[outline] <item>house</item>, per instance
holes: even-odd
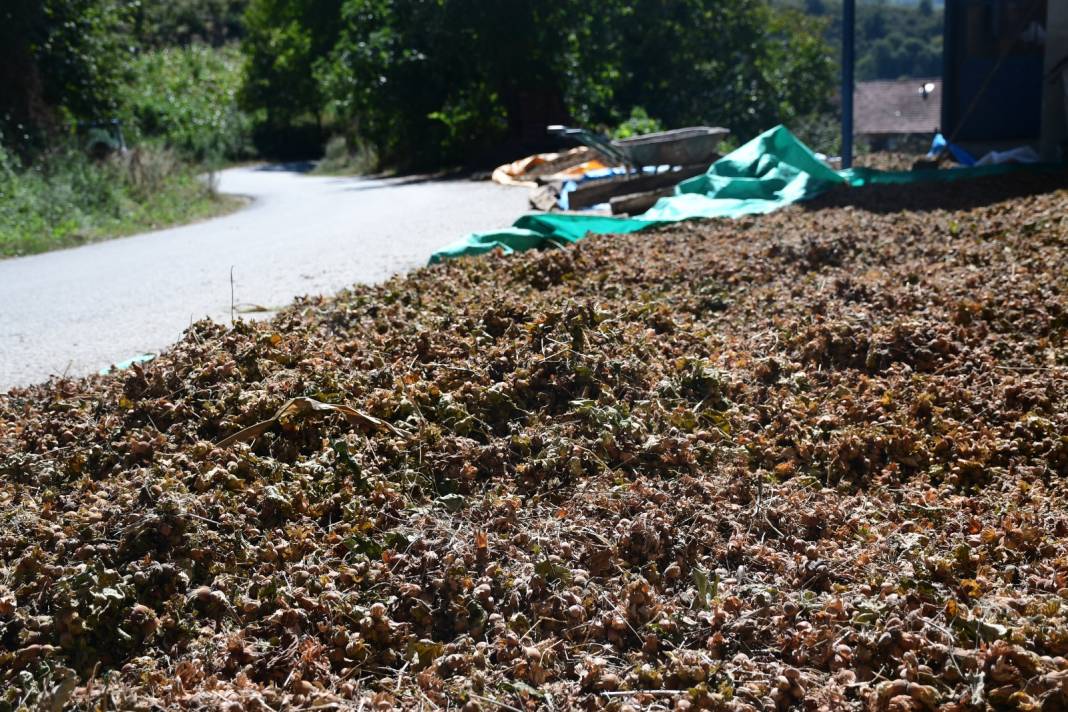
[[[942,120],[942,82],[940,78],[918,78],[914,79],[858,82],[854,90],[854,133],[859,139],[866,140],[872,150],[899,150],[911,143],[922,143],[929,145],[933,134],[938,131]]]

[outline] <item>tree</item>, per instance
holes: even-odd
[[[340,0],[251,0],[245,13],[246,36],[241,46],[247,60],[241,100],[247,107],[262,111],[267,124],[278,126],[293,122],[307,114],[318,115],[323,102],[314,73],[315,61],[329,53],[337,38],[340,13]]]
[[[127,73],[131,51],[126,36],[132,4],[123,0],[8,0],[0,14],[0,87],[0,133],[26,157],[43,144],[47,136],[60,131],[73,119],[89,119],[110,116],[117,110],[119,90]]]
[[[405,153],[421,162],[453,161],[468,152],[504,139],[520,141],[533,135],[544,136],[545,124],[567,120],[571,109],[582,115],[585,102],[602,103],[603,76],[610,71],[611,56],[601,36],[593,30],[599,16],[578,0],[544,0],[540,2],[481,3],[474,0],[440,0],[432,3],[415,0],[347,0],[343,5],[340,37],[330,56],[318,64],[318,74],[331,109],[364,137],[373,140],[387,156]]]
[[[862,21],[862,31],[865,39],[872,40],[880,39],[886,36],[887,32],[887,22],[883,7],[880,6],[873,9]]]
[[[825,100],[834,77],[830,51],[821,38],[823,23],[793,10],[771,11],[764,3],[753,0],[713,3],[698,0],[640,0],[634,3],[634,21],[621,23],[620,56],[623,76],[614,97],[618,107],[640,105],[669,127],[708,123],[726,126],[743,138],[797,115],[818,109]]]
[[[311,58],[328,111],[350,127],[350,134],[373,141],[387,157],[431,163],[456,160],[494,142],[544,136],[544,125],[569,119],[594,124],[618,123],[640,105],[663,124],[722,123],[745,136],[823,104],[832,82],[832,59],[820,36],[823,25],[796,12],[772,11],[763,0],[607,0],[594,6],[578,0],[541,0],[537,2],[484,3],[473,0],[344,0],[337,42],[326,57]],[[250,79],[256,82],[259,66],[250,61]],[[289,31],[285,22],[275,22],[276,31]]]
[[[141,2],[137,4],[134,22],[137,35],[142,45],[150,47],[185,46],[197,41],[218,47],[243,35],[243,15],[248,0],[169,0],[165,2]]]

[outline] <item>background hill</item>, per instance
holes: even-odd
[[[857,56],[856,76],[858,80],[891,79],[940,76],[942,71],[943,2],[932,0],[876,0],[857,4],[856,46]],[[837,49],[841,43],[841,0],[776,0],[776,5],[797,10],[811,16],[826,20],[825,40]]]

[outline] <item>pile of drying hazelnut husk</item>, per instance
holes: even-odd
[[[455,707],[465,709],[1060,710],[1068,701],[1068,180],[1047,173],[952,184],[837,191],[811,204],[756,218],[688,223],[642,234],[590,238],[568,249],[455,261],[325,299],[303,299],[269,322],[192,325],[181,342],[153,362],[105,377],[53,381],[0,398],[0,708],[315,710]]]

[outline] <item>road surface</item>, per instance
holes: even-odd
[[[348,178],[307,176],[285,165],[228,169],[220,174],[220,191],[252,197],[252,204],[228,216],[185,226],[39,255],[0,261],[0,391],[45,380],[52,375],[82,376],[144,353],[157,353],[178,340],[191,322],[206,317],[228,324],[231,310],[231,266],[235,302],[276,309],[305,294],[330,294],[354,283],[371,283],[424,264],[433,250],[469,232],[507,226],[527,208],[527,191],[486,182]]]

